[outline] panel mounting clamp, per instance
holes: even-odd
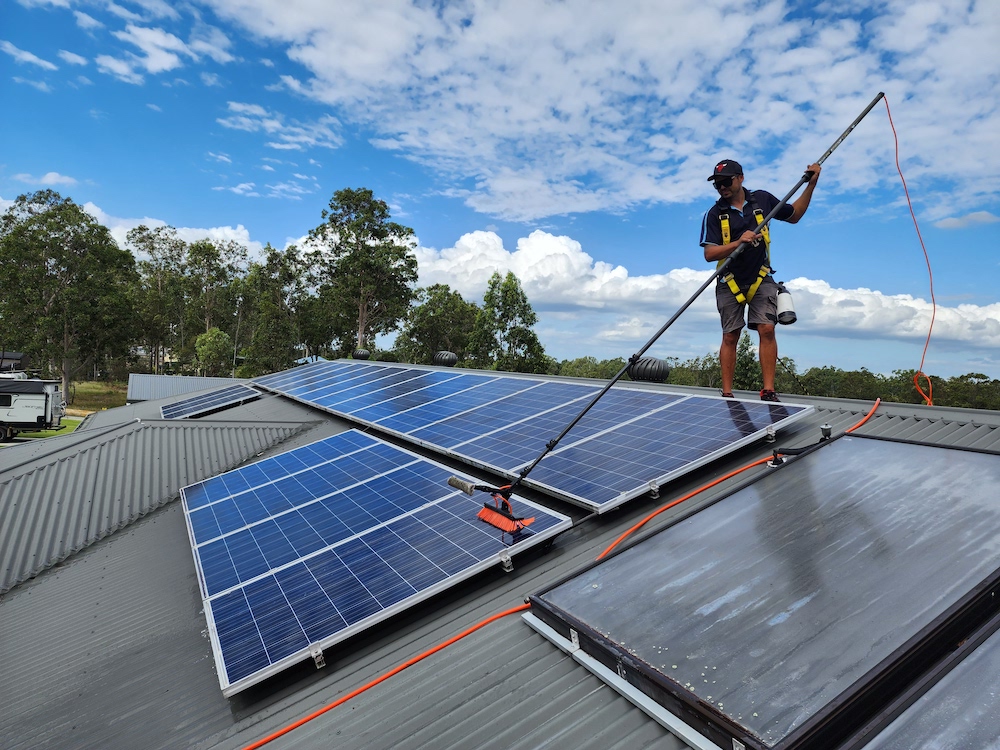
[[[316,667],[318,669],[324,668],[326,665],[323,650],[318,646],[312,646],[310,649],[310,655],[313,659]]]
[[[505,550],[499,553],[499,558],[505,572],[509,573],[513,571],[513,563],[511,558],[508,552]]]

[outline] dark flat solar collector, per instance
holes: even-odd
[[[927,661],[965,636],[961,631],[996,606],[1000,584],[1000,506],[995,499],[1000,480],[1000,456],[847,436],[789,462],[709,506],[531,597],[532,613],[556,638],[579,642],[581,651],[721,747],[784,748],[834,747],[833,740],[889,692],[929,665]]]
[[[997,688],[997,680],[1000,673],[1000,614],[985,625],[897,700],[892,706],[844,746],[842,750],[913,750],[918,747],[939,750],[1000,750],[1000,692]]]

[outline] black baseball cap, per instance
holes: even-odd
[[[712,175],[707,180],[712,181],[719,177],[734,176],[738,176],[744,174],[740,164],[733,160],[723,160],[716,165]]]

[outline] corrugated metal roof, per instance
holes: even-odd
[[[161,399],[241,383],[250,382],[246,379],[219,377],[206,377],[144,374],[131,373],[128,380],[127,399],[129,403],[140,401]]]
[[[179,488],[237,466],[301,430],[301,424],[203,424],[133,421],[90,434],[90,440],[62,440],[5,449],[0,474],[0,593],[8,589],[179,495]]]
[[[780,434],[775,444],[757,444],[661,488],[659,499],[639,498],[605,515],[585,519],[578,509],[543,500],[576,518],[579,524],[558,538],[549,552],[516,559],[513,574],[490,571],[327,652],[323,671],[305,663],[227,701],[219,691],[180,504],[164,507],[0,597],[0,663],[5,663],[0,699],[10,709],[0,716],[0,734],[11,747],[242,747],[310,713],[416,655],[582,567],[645,514],[720,475],[782,447],[800,447],[816,441],[825,422],[837,433],[855,424],[872,405],[865,401],[787,398],[817,405],[816,413]],[[677,750],[686,746],[514,616],[495,622],[270,744],[275,748],[651,747]],[[858,432],[1000,451],[1000,413],[887,404]],[[267,398],[213,416],[212,420],[295,420],[310,427],[276,450],[346,428],[344,422],[281,398]],[[752,474],[769,471],[761,466],[706,491],[649,522],[649,532],[716,499]],[[52,643],[73,645],[52,658]],[[207,429],[211,425],[194,419],[191,429]]]

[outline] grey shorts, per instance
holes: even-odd
[[[721,318],[723,332],[728,333],[743,330],[745,314],[749,329],[756,331],[759,325],[775,325],[777,321],[777,302],[778,286],[772,277],[768,276],[762,282],[752,300],[747,305],[738,302],[727,284],[720,283],[716,285],[717,305]],[[744,312],[749,306],[749,314]]]

